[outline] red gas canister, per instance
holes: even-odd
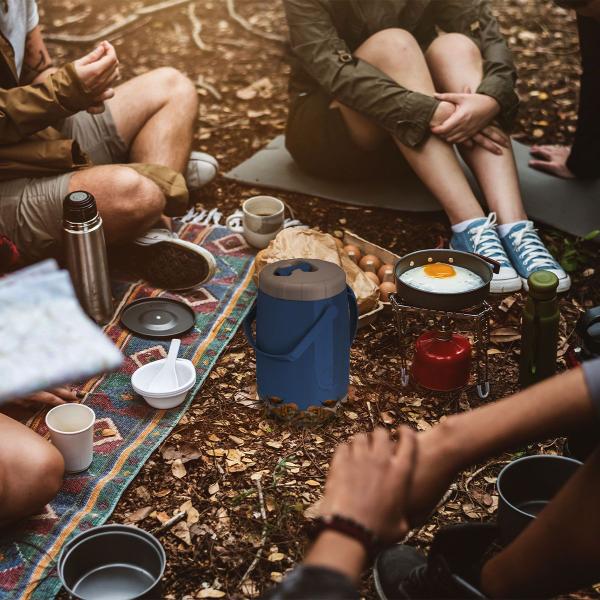
[[[446,392],[458,389],[466,385],[469,379],[471,356],[471,344],[466,337],[452,332],[443,326],[439,329],[424,332],[416,341],[412,369],[412,376],[415,382],[427,389]]]

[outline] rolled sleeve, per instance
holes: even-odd
[[[353,56],[345,41],[340,38],[326,7],[317,0],[284,0],[292,50],[307,74],[332,98],[370,118],[382,128],[396,137],[404,144],[412,147],[418,145],[428,136],[431,118],[439,103],[434,97],[406,89],[374,66]]]
[[[600,358],[597,358],[583,363],[582,367],[592,403],[596,409],[599,419],[600,417]]]

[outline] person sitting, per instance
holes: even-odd
[[[191,81],[174,68],[164,67],[143,74],[115,87],[119,77],[119,63],[114,47],[105,40],[85,56],[60,68],[54,68],[43,39],[35,0],[6,0],[0,4],[0,197],[0,233],[13,240],[26,261],[31,262],[45,256],[59,254],[62,235],[62,201],[69,191],[85,190],[94,195],[103,221],[108,244],[121,244],[133,240],[157,224],[161,227],[146,243],[170,240],[173,236],[165,227],[164,215],[175,216],[185,214],[188,208],[188,188],[197,189],[216,176],[218,164],[212,156],[198,152],[190,153],[198,107],[197,91]],[[182,245],[173,245],[175,250],[190,251]]]
[[[600,581],[600,445],[595,448],[585,462],[527,528],[497,554],[489,553],[497,528],[488,524],[466,524],[439,531],[434,539],[428,560],[412,546],[397,544],[413,526],[422,524],[460,471],[493,455],[552,437],[594,428],[597,434],[600,423],[600,357],[507,398],[466,413],[449,416],[434,427],[417,435],[401,426],[395,443],[387,431],[379,427],[369,435],[361,433],[336,449],[329,470],[315,540],[302,563],[281,584],[264,595],[271,600],[304,599],[340,600],[359,599],[356,588],[363,570],[382,547],[374,566],[375,587],[383,600],[395,598],[514,598],[553,597],[583,588]]]
[[[22,518],[39,513],[57,494],[63,482],[64,470],[64,460],[59,451],[49,442],[16,419],[22,415],[23,407],[44,405],[55,406],[68,402],[76,402],[78,399],[75,393],[63,386],[49,391],[38,392],[20,400],[3,405],[0,409],[0,528]]]
[[[533,168],[560,177],[586,179],[600,177],[600,161],[598,157],[600,142],[600,115],[598,111],[600,104],[600,0],[555,0],[556,4],[564,8],[574,9],[577,13],[577,24],[580,44],[582,73],[580,82],[579,103],[577,126],[572,146],[552,145],[533,145],[530,150],[533,158],[528,164]]]
[[[552,270],[559,278],[559,292],[570,288],[570,278],[548,251],[524,211],[510,139],[505,132],[513,120],[519,102],[514,89],[516,76],[511,56],[487,0],[454,0],[450,1],[410,0],[339,2],[332,0],[284,0],[294,59],[290,81],[290,106],[286,130],[286,145],[293,158],[307,171],[321,177],[347,179],[377,177],[390,168],[400,169],[404,160],[438,199],[450,219],[453,233],[450,244],[454,249],[478,253],[498,261],[502,267],[492,281],[491,292],[504,293],[527,287],[527,277],[538,269]],[[486,217],[467,180],[454,150],[455,146],[477,178],[491,212]],[[437,36],[437,28],[447,33]]]

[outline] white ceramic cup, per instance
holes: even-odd
[[[246,200],[242,205],[242,211],[243,215],[242,220],[243,224],[241,228],[232,226],[231,221],[233,215],[227,218],[226,222],[226,226],[235,231],[242,233],[249,244],[254,247],[260,249],[266,248],[269,244],[283,228],[285,215],[285,204],[279,199],[274,197],[261,195],[252,197]]]
[[[61,453],[64,459],[66,473],[76,473],[84,471],[89,467],[93,459],[93,446],[95,415],[94,411],[86,405],[73,403],[60,405],[53,408],[47,413],[45,421],[50,433],[52,443]]]

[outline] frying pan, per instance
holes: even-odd
[[[500,264],[486,257],[461,251],[446,249],[431,249],[416,251],[400,258],[395,265],[395,278],[398,299],[405,304],[417,307],[436,310],[458,311],[481,304],[489,294],[490,284],[493,274],[499,272]],[[418,289],[400,280],[400,276],[408,270],[436,262],[444,263],[465,268],[480,276],[483,282],[479,287],[465,292],[443,293],[436,293]]]

